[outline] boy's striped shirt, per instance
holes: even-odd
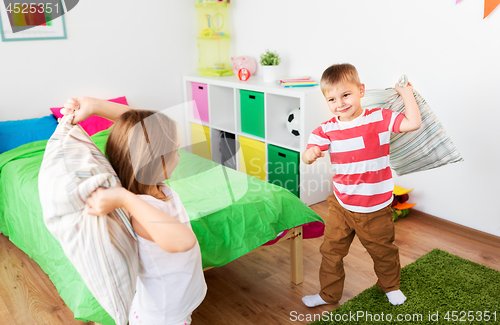
[[[386,206],[392,202],[393,183],[391,170],[389,166],[390,140],[391,132],[398,132],[404,115],[390,110],[380,108],[364,109],[360,116],[351,121],[345,122],[340,121],[335,117],[321,125],[313,131],[309,138],[307,149],[313,146],[318,146],[322,151],[329,150],[333,170],[335,174],[333,178],[334,192],[341,205],[350,211],[366,213],[376,211]]]

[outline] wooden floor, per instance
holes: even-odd
[[[298,286],[290,283],[289,246],[288,242],[262,247],[222,267],[211,269],[205,272],[208,290],[205,300],[193,314],[193,325],[274,324],[306,324],[307,322],[292,321],[293,315],[320,314],[326,310],[332,310],[334,306],[322,306],[314,308],[306,308],[301,301],[303,295],[319,293],[318,271],[321,259],[319,248],[322,238],[304,240],[304,283]],[[28,257],[10,242],[7,237],[0,235],[0,325],[75,324],[87,324],[73,320],[72,313],[64,303],[45,273]],[[428,223],[412,214],[396,222],[396,243],[399,247],[402,266],[407,265],[436,247],[500,271],[500,247],[466,237]],[[346,278],[344,294],[340,304],[355,296],[376,282],[371,259],[356,237],[345,260]],[[321,216],[325,218],[327,211],[327,202],[322,202],[311,207]]]

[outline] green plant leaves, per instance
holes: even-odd
[[[281,59],[280,57],[276,52],[272,52],[268,50],[266,50],[266,52],[260,55],[261,63],[261,65],[270,66],[275,65],[279,65],[280,61],[281,63]]]

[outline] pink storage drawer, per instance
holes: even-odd
[[[208,95],[207,88],[208,88],[206,84],[191,82],[192,90],[192,99],[196,102],[197,112],[193,112],[193,117],[197,120],[204,122],[209,123],[208,100]]]

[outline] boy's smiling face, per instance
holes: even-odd
[[[330,111],[342,121],[350,121],[356,118],[362,114],[361,99],[364,96],[365,88],[364,84],[357,85],[350,82],[341,82],[331,86],[329,90],[325,92],[325,97],[327,101]]]

